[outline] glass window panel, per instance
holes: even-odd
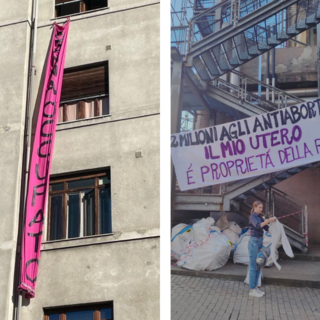
[[[112,308],[107,308],[105,309],[101,309],[101,320],[112,320]]]
[[[50,239],[48,240],[55,240],[62,239],[62,221],[63,217],[62,200],[62,195],[54,195],[56,196],[51,196],[51,204],[50,215],[51,213],[50,220]]]
[[[81,12],[80,11],[80,2],[76,2],[72,3],[68,3],[60,6],[55,7],[57,8],[57,16],[63,16],[72,14]]]
[[[112,231],[111,224],[111,196],[110,185],[109,185],[104,188],[99,190],[99,221],[100,219],[99,232],[100,234],[109,233],[113,232]]]
[[[107,5],[107,0],[87,0],[87,2],[89,6],[89,10],[97,9],[99,8],[106,7]]]
[[[102,99],[102,115],[108,115],[110,113],[109,110],[109,97],[105,97],[103,98]]]
[[[50,315],[49,316],[49,320],[59,320],[59,314],[52,314]]]
[[[84,311],[78,311],[70,312],[66,313],[66,316],[67,320],[93,320],[93,316],[94,314],[93,310],[88,310]]]
[[[94,178],[90,178],[92,179],[84,179],[72,181],[68,182],[68,189],[72,189],[85,187],[92,186],[94,187]]]
[[[83,199],[82,199],[84,210],[83,209],[84,214],[85,226],[85,235],[87,236],[94,235],[95,233],[94,226],[95,228],[95,209],[94,211],[95,203],[94,190],[90,190],[88,191],[84,191],[83,194]]]
[[[69,194],[68,199],[68,238],[80,237],[79,236],[80,215],[79,211],[80,209],[79,202],[79,194]]]
[[[57,183],[55,184],[50,184],[51,190],[52,191],[62,191],[63,189],[63,183]]]

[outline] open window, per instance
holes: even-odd
[[[90,305],[86,306],[68,307],[52,308],[44,310],[44,320],[81,320],[114,320],[113,313],[113,303],[106,303],[104,304]]]
[[[65,16],[77,13],[85,12],[91,10],[107,7],[108,5],[108,0],[56,0],[55,3],[55,17]]]
[[[89,65],[64,70],[64,73],[58,122],[64,122],[96,117],[110,114],[109,113],[109,92],[108,69],[108,62]]]
[[[111,194],[110,171],[106,172],[82,175],[74,175],[63,178],[50,179],[49,203],[48,218],[47,239],[48,241],[89,236],[112,233],[111,218]]]

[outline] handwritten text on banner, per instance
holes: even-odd
[[[314,100],[245,119],[211,127],[171,135],[171,153],[179,185],[182,191],[260,175],[314,162],[320,160],[320,97]]]

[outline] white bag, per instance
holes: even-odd
[[[246,233],[242,234],[235,246],[233,254],[233,259],[234,263],[249,265],[249,258],[248,243],[250,239],[250,237],[248,231]]]
[[[242,235],[241,236],[235,246],[234,252],[233,255],[233,259],[234,263],[249,265],[250,260],[249,256],[248,243],[250,239],[249,233],[248,231]],[[272,240],[271,234],[268,232],[264,231],[263,242],[263,247],[267,247],[271,246]],[[271,257],[272,256],[270,256],[266,265],[268,267],[272,266],[273,265],[273,261]],[[278,258],[278,252],[276,250],[275,254],[277,260]]]
[[[177,266],[192,270],[215,270],[224,266],[227,262],[231,251],[231,247],[228,241],[225,236],[221,235],[220,230],[213,230],[209,232],[209,238],[207,238],[205,242],[203,242],[196,247],[189,249],[186,255],[182,255],[181,259],[177,262]]]
[[[229,222],[229,227],[221,231],[221,233],[226,235],[228,239],[232,244],[232,245],[231,249],[234,250],[236,242],[237,244],[239,240],[239,236],[242,230],[240,226],[237,223],[233,222]]]
[[[202,242],[206,241],[209,236],[209,233],[215,222],[215,220],[211,217],[207,217],[209,218],[204,218],[199,221],[198,221],[192,225],[194,233],[194,238],[195,242],[199,245]]]
[[[278,258],[278,254],[277,249],[282,245],[285,252],[288,256],[292,258],[294,257],[291,246],[287,238],[283,225],[277,220],[276,221],[271,223],[270,225],[270,229],[269,229],[272,236],[271,253],[270,257],[271,259],[275,264],[278,269],[281,270],[281,266],[277,263]]]
[[[185,224],[179,224],[172,228],[171,250],[171,257],[176,260],[180,259],[181,255],[186,249],[186,248],[194,243],[194,237],[193,230],[192,226]]]
[[[182,224],[177,225],[172,228],[171,251],[171,257],[176,260],[180,260],[182,253],[185,253],[193,247],[199,245],[207,239],[209,238],[209,234],[212,227],[215,222],[214,218],[208,217],[210,218],[204,218],[197,222],[192,225]]]

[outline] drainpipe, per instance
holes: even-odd
[[[25,187],[24,194],[20,196],[23,197],[23,210],[21,216],[21,224],[22,228],[20,230],[21,234],[20,251],[20,267],[18,275],[20,282],[20,277],[22,266],[21,267],[22,245],[23,241],[22,230],[23,230],[25,213],[27,192],[29,172],[30,156],[30,152],[32,136],[32,111],[31,105],[33,93],[35,70],[34,64],[36,51],[37,32],[38,16],[38,8],[39,0],[33,0],[32,17],[31,40],[30,53],[31,53],[28,78],[27,106],[26,107],[26,116],[27,134],[25,138],[27,141],[26,159],[25,174]],[[23,295],[22,292],[19,292],[17,309],[16,320],[21,320],[21,312]]]
[[[269,80],[270,74],[269,70],[270,66],[270,51],[267,51],[267,63],[266,78],[266,84],[269,85]],[[266,100],[269,101],[269,89],[267,86],[266,91]]]
[[[320,26],[318,23],[317,26],[317,74],[318,82],[317,80],[318,86],[318,97],[320,97]]]
[[[275,58],[276,50],[277,49],[273,48],[272,61],[272,87],[275,87]],[[272,101],[274,104],[275,100],[275,93],[273,89],[272,94]]]
[[[258,75],[258,79],[261,83],[262,79],[262,55],[259,55],[259,64]],[[261,86],[259,83],[258,88],[258,96],[261,97]]]

